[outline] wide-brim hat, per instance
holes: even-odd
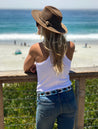
[[[67,28],[66,27],[62,22],[62,13],[57,8],[50,6],[46,6],[42,11],[38,10],[32,10],[32,12],[31,12],[33,17],[37,23],[39,23],[42,27],[46,28],[46,29],[56,33],[63,34],[67,33]]]

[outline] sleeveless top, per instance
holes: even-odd
[[[71,65],[71,59],[70,61],[66,55],[65,55],[63,59],[63,61],[64,67],[63,72],[58,75],[56,75],[56,73],[53,68],[53,66],[50,59],[50,56],[48,56],[48,57],[45,61],[38,63],[36,61],[37,75],[37,80],[38,78],[37,85],[37,92],[41,91],[42,92],[50,91],[63,88],[67,87],[71,85],[71,82],[69,78],[69,73]]]

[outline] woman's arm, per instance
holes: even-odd
[[[72,60],[73,59],[73,55],[75,50],[75,44],[74,43],[70,41],[68,45],[68,49],[66,54],[69,59]]]
[[[34,46],[32,45],[26,58],[24,62],[24,72],[29,72],[30,70],[32,73],[35,68],[36,70],[36,67],[34,63],[35,61],[35,55]]]

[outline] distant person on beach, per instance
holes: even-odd
[[[24,42],[24,46],[26,46],[26,42]]]
[[[87,43],[85,43],[85,48],[87,48]]]
[[[16,40],[14,40],[14,45],[16,45]]]
[[[24,71],[26,72],[30,72],[35,73],[37,70],[37,80],[38,78],[37,87],[37,101],[36,122],[36,128],[39,129],[53,129],[54,123],[57,119],[58,129],[73,129],[75,117],[76,110],[77,108],[74,94],[71,81],[70,81],[69,77],[69,73],[71,65],[71,60],[72,60],[75,47],[74,43],[70,41],[68,42],[64,36],[65,33],[67,33],[67,29],[65,25],[63,24],[62,23],[62,16],[61,12],[57,8],[50,6],[46,6],[42,11],[36,10],[32,10],[32,15],[36,22],[36,25],[38,29],[38,34],[43,36],[44,38],[43,42],[37,43],[33,45],[32,45],[26,58],[24,64]]]

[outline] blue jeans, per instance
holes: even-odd
[[[76,110],[77,108],[74,94],[73,89],[67,92],[59,93],[58,93],[54,95],[46,96],[38,96],[37,99],[37,103],[36,120],[36,125],[37,129],[53,129],[53,128],[55,121],[56,120],[57,120],[58,128],[59,129],[73,129],[75,117]]]

